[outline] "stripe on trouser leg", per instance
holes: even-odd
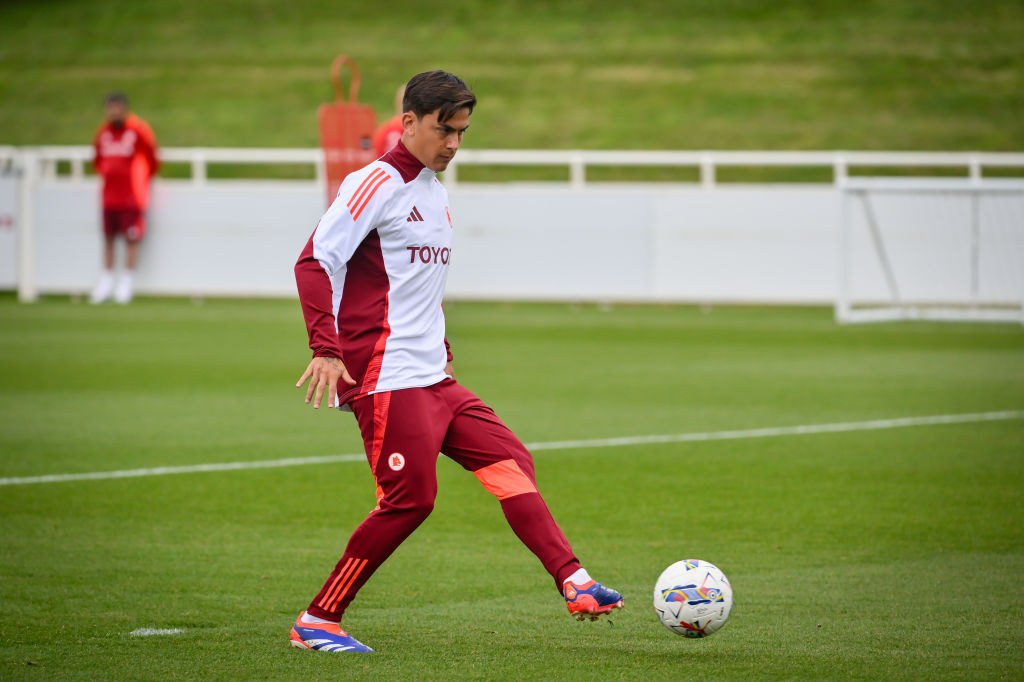
[[[384,496],[384,490],[377,481],[376,466],[383,447],[383,442],[386,432],[390,408],[391,391],[373,394],[374,413],[373,418],[373,439],[371,447],[370,467],[376,486],[376,497],[377,503],[375,510],[380,508],[380,502]]]
[[[329,611],[326,606],[331,600],[333,595],[341,584],[346,580],[349,574],[354,568],[358,560],[350,557],[339,572],[335,579],[318,604],[319,607]]]
[[[376,478],[376,467],[378,459],[382,449],[388,421],[391,395],[391,391],[373,394],[373,403],[374,407],[373,420],[373,439],[371,449],[371,455],[370,462],[371,472]]]
[[[477,470],[473,472],[483,486],[500,500],[527,493],[534,493],[538,492],[535,484],[521,469],[513,459],[507,459]]]
[[[330,602],[329,607],[325,610],[332,612],[336,609],[338,605],[345,596],[347,592],[368,562],[368,560],[364,559],[358,565],[358,566],[349,578],[335,598]]]

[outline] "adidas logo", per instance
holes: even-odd
[[[407,217],[407,222],[415,222],[424,221],[423,217],[419,212],[417,208],[414,206],[408,218]]]

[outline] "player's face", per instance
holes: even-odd
[[[462,108],[442,124],[438,120],[436,111],[418,118],[411,112],[404,112],[403,117],[403,142],[412,154],[427,167],[437,172],[445,170],[459,148],[464,134],[469,125],[470,108]]]
[[[124,103],[115,101],[106,104],[106,117],[109,122],[116,125],[124,123],[127,115],[127,108]]]

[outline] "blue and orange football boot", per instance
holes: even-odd
[[[612,610],[623,607],[623,596],[613,589],[607,588],[591,579],[585,583],[579,585],[567,580],[563,585],[563,592],[567,605],[569,613],[578,620],[583,620],[587,618],[592,621],[597,621],[600,615],[609,614]]]
[[[290,632],[291,645],[301,648],[334,652],[373,652],[374,650],[366,646],[341,629],[339,623],[306,623],[301,621],[301,613]]]

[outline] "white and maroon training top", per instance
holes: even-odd
[[[353,389],[339,382],[339,407],[352,399],[376,392],[432,385],[446,378],[445,365],[452,357],[447,347],[442,301],[451,254],[452,227],[447,193],[433,171],[425,167],[400,142],[378,160],[346,176],[333,203],[320,220],[295,267],[296,282],[314,357],[327,356],[340,358],[357,384]]]

